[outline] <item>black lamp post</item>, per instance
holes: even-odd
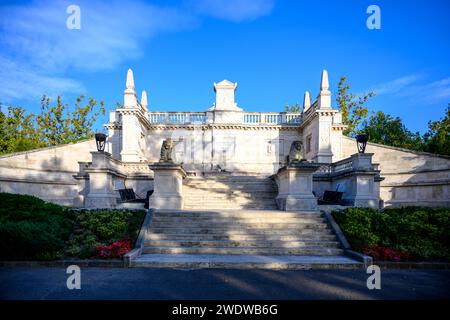
[[[96,143],[97,149],[100,152],[104,152],[106,142],[106,138],[107,138],[106,134],[102,133],[96,133],[95,136]]]
[[[356,139],[358,151],[360,153],[364,153],[366,148],[366,146],[368,139],[368,135],[366,134],[360,134],[356,136]]]

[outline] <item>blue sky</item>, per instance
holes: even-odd
[[[150,109],[160,111],[205,111],[214,101],[213,83],[225,78],[238,83],[236,102],[247,111],[282,111],[285,104],[302,103],[304,90],[309,90],[314,97],[318,92],[322,68],[328,70],[332,92],[336,93],[339,77],[346,74],[352,85],[352,91],[359,93],[375,90],[378,95],[367,104],[371,110],[381,110],[402,118],[411,130],[425,132],[428,120],[439,120],[450,100],[450,1],[410,1],[352,0],[330,1],[249,0],[103,1],[3,1],[0,8],[0,101],[5,105],[21,105],[34,112],[39,110],[41,94],[60,95],[69,103],[80,93],[105,101],[107,109],[113,109],[116,101],[122,101],[126,72],[129,67],[133,68],[137,92],[147,90]],[[377,4],[381,10],[381,30],[369,30],[366,26],[367,6]],[[67,8],[72,3],[81,8],[81,30],[66,29]]]

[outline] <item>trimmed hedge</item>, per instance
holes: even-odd
[[[341,211],[333,212],[333,216],[345,234],[352,248],[363,251],[368,248],[372,252],[376,249],[393,249],[397,251],[400,257],[415,260],[439,260],[450,261],[450,209],[444,208],[403,207],[405,208],[389,208],[378,211],[373,209],[361,208],[351,208]]]
[[[90,258],[96,256],[96,247],[108,245],[118,240],[129,239],[134,243],[138,233],[145,214],[143,210],[136,211],[124,210],[76,210],[49,203],[33,196],[4,193],[0,193],[0,260],[53,260],[67,257]]]

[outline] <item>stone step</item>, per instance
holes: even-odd
[[[321,223],[325,222],[325,219],[321,217],[316,218],[310,217],[311,218],[297,217],[288,218],[278,217],[256,218],[251,217],[245,218],[235,218],[232,220],[226,217],[213,217],[209,216],[201,217],[165,217],[157,216],[152,219],[152,223],[196,223],[203,222],[201,223],[223,224],[227,224],[231,221],[236,223],[236,222],[249,224],[258,223]]]
[[[235,229],[227,228],[187,228],[179,226],[180,227],[174,227],[166,228],[168,227],[157,228],[151,227],[150,232],[153,233],[176,234],[181,234],[189,232],[191,234],[203,234],[226,235],[235,235],[237,234],[244,235],[296,235],[305,234],[305,229],[312,233],[319,231],[326,230],[326,226],[322,225],[308,225],[303,228],[291,229],[282,228],[276,229],[269,229],[233,228]]]
[[[185,194],[183,194],[185,204],[186,203],[196,203],[200,201],[203,203],[219,203],[221,202],[226,203],[230,202],[237,203],[262,202],[275,202],[276,197],[274,196],[264,198],[259,196],[251,196],[247,197],[237,196],[225,195],[215,196],[210,194],[208,195],[200,196]]]
[[[151,228],[179,228],[181,227],[185,229],[198,228],[212,228],[223,229],[228,230],[229,228],[233,229],[237,228],[250,229],[255,229],[259,230],[264,229],[290,229],[313,228],[321,228],[326,227],[326,225],[320,224],[316,221],[286,222],[265,222],[251,223],[244,221],[230,221],[222,223],[212,223],[208,221],[187,221],[177,220],[169,222],[157,221],[152,221]]]
[[[204,182],[227,181],[240,182],[249,182],[262,183],[260,182],[269,183],[275,183],[275,181],[270,178],[266,177],[248,176],[226,176],[228,177],[213,175],[215,176],[190,177],[186,179],[185,178],[185,182],[195,182],[199,181]]]
[[[212,217],[235,218],[270,218],[274,217],[291,218],[305,217],[310,218],[321,218],[324,216],[319,212],[290,212],[275,210],[225,210],[221,210],[211,211],[203,211],[195,210],[191,211],[183,210],[157,210],[154,215],[154,217]]]
[[[277,247],[265,248],[243,247],[231,248],[233,247],[163,247],[147,246],[142,248],[142,253],[155,254],[215,254],[258,255],[332,255],[343,255],[343,249],[333,248],[329,248],[321,246],[314,246],[298,248],[289,248]]]
[[[238,202],[247,203],[251,201],[255,201],[274,202],[276,198],[275,195],[268,197],[262,197],[258,195],[245,197],[243,196],[238,196],[221,194],[219,195],[207,194],[202,196],[190,194],[183,193],[184,201],[186,203],[195,203],[199,201],[212,203],[223,202],[225,203],[230,201],[234,202]]]
[[[212,210],[225,209],[230,210],[249,209],[258,210],[257,208],[263,208],[259,210],[274,210],[278,209],[275,207],[276,203],[275,201],[268,202],[254,201],[239,202],[235,201],[219,202],[212,202],[199,200],[195,202],[187,201],[184,204],[184,208],[188,208],[193,207],[193,208],[187,210]]]
[[[136,259],[131,261],[131,267],[168,268],[187,268],[191,269],[206,268],[222,268],[245,269],[267,269],[290,270],[317,269],[359,269],[363,268],[363,264],[350,258],[343,256],[269,256],[247,255],[199,255],[179,254],[175,255],[167,254],[143,254]]]
[[[191,192],[202,193],[212,192],[217,193],[221,192],[224,193],[228,193],[232,192],[237,194],[246,193],[262,192],[268,194],[275,193],[277,189],[275,187],[265,186],[227,186],[205,185],[183,185],[183,190],[187,190]]]
[[[199,241],[185,240],[149,240],[151,241],[146,241],[145,246],[160,247],[219,247],[226,248],[241,247],[274,248],[272,247],[281,248],[293,248],[314,247],[339,248],[339,245],[337,241],[319,241],[315,240],[293,241],[275,241],[259,240],[255,241],[245,240],[238,241],[222,240],[203,240]]]
[[[185,206],[186,209],[191,210],[197,209],[206,210],[212,210],[221,209],[219,208],[238,210],[243,209],[262,210],[271,209],[275,210],[276,208],[275,206],[271,206],[267,205],[258,207],[259,206],[251,205],[242,205],[238,206],[224,205],[218,206],[210,205],[212,206],[196,205],[188,205],[190,206]]]
[[[329,233],[324,232],[308,233],[296,235],[256,235],[238,234],[232,235],[224,234],[220,235],[216,234],[191,234],[187,233],[181,234],[149,233],[146,237],[146,241],[149,240],[189,240],[193,241],[214,240],[220,240],[241,241],[245,240],[254,241],[303,241],[312,240],[335,241],[336,237],[329,230]]]

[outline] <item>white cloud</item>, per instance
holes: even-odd
[[[375,86],[372,90],[376,92],[377,95],[397,93],[400,92],[407,87],[422,78],[422,74],[412,74],[410,75],[404,76],[387,82],[379,85]]]
[[[237,22],[248,20],[253,20],[259,17],[264,16],[270,13],[274,5],[274,0],[194,0],[190,3],[197,13],[206,15],[215,18]]]
[[[55,96],[62,93],[80,93],[85,90],[82,84],[69,78],[54,76],[49,76],[37,73],[27,67],[19,66],[13,61],[0,57],[0,92],[1,102],[8,102],[25,97],[34,98],[40,98],[44,93],[50,96]]]
[[[274,0],[185,0],[184,5],[171,7],[146,3],[142,0],[133,0],[91,1],[87,0],[67,1],[55,1],[35,0],[24,4],[0,6],[0,102],[10,102],[15,99],[35,99],[43,94],[54,95],[70,92],[75,93],[83,89],[83,84],[73,79],[70,74],[75,73],[80,74],[113,69],[123,62],[144,56],[146,41],[159,34],[195,27],[199,24],[199,16],[203,15],[235,22],[254,19],[267,14],[272,10]],[[79,5],[81,13],[81,30],[69,30],[66,26],[66,21],[69,15],[66,11],[67,7],[72,4]]]
[[[425,103],[432,103],[449,102],[450,96],[450,77],[445,78],[428,82],[423,82],[425,75],[417,73],[401,77],[376,86],[372,90],[378,95],[384,95],[391,94],[413,100],[416,102]]]
[[[137,0],[98,2],[83,0],[76,2],[81,10],[81,30],[69,30],[66,26],[66,20],[69,16],[65,10],[72,2],[63,1],[59,2],[37,1],[27,5],[6,6],[0,7],[0,40],[2,44],[0,55],[0,82],[7,86],[0,86],[0,100],[4,102],[16,98],[35,98],[36,93],[60,93],[79,90],[82,85],[64,75],[73,71],[90,72],[111,69],[124,61],[140,57],[144,54],[144,41],[162,32],[173,31],[195,25],[195,18],[181,13],[176,9],[149,5]]]

